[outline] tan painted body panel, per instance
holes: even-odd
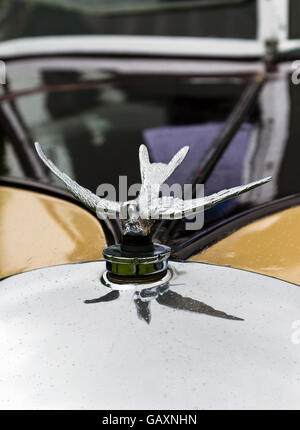
[[[271,276],[293,283],[300,285],[300,205],[266,217],[250,224],[242,228],[196,255],[189,259],[193,261],[209,263],[243,269]]]
[[[35,192],[8,187],[0,186],[0,278],[38,268],[68,263],[102,259],[102,251],[106,246],[106,240],[100,223],[88,212],[76,205],[64,200]]]

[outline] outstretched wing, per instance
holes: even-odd
[[[267,176],[266,178],[245,185],[223,190],[219,192],[206,197],[187,200],[183,200],[178,198],[164,197],[157,199],[152,206],[152,212],[156,213],[156,216],[163,219],[179,219],[190,215],[199,213],[217,204],[251,190],[268,182],[273,178]]]
[[[120,212],[120,203],[107,200],[99,197],[93,193],[89,190],[81,186],[67,175],[59,170],[45,155],[39,143],[35,141],[35,147],[38,154],[41,159],[45,164],[59,179],[63,181],[69,191],[79,200],[86,206],[94,211],[102,212],[107,215],[110,213]]]

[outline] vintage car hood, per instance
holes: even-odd
[[[299,366],[300,360],[300,345],[293,341],[293,324],[299,319],[300,289],[295,285],[257,274],[230,268],[191,262],[171,262],[174,274],[168,287],[161,287],[153,297],[136,293],[131,289],[119,291],[103,286],[99,279],[105,267],[102,261],[45,268],[10,277],[1,282],[0,303],[1,313],[0,408],[143,408],[147,409],[176,408],[298,408],[300,384]]]

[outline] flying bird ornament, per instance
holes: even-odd
[[[35,145],[38,155],[45,164],[59,179],[63,181],[69,191],[86,206],[101,215],[108,217],[113,214],[119,214],[121,220],[122,232],[124,236],[128,234],[148,235],[156,219],[179,219],[193,214],[197,214],[204,211],[221,202],[239,195],[264,184],[270,181],[272,177],[267,177],[263,179],[244,185],[224,190],[205,197],[184,200],[180,198],[164,196],[159,196],[160,188],[167,180],[178,166],[182,163],[189,150],[188,145],[179,150],[168,164],[164,163],[150,163],[149,154],[145,145],[140,146],[139,152],[141,179],[141,187],[139,195],[136,199],[127,201],[122,203],[101,198],[87,189],[81,186],[67,175],[59,170],[45,155],[39,143],[35,143]]]
[[[235,197],[270,181],[271,176],[245,185],[239,186],[204,197],[185,200],[177,197],[169,196],[160,196],[161,187],[183,161],[189,151],[189,147],[185,146],[176,153],[169,163],[151,163],[146,145],[141,145],[139,151],[141,182],[138,198],[121,203],[102,198],[81,186],[67,175],[59,170],[45,155],[39,143],[34,143],[38,154],[45,164],[59,179],[63,181],[69,191],[88,208],[96,212],[99,217],[110,217],[119,214],[122,237],[121,244],[111,245],[103,251],[107,270],[102,276],[102,282],[107,286],[112,288],[119,287],[122,282],[128,285],[140,283],[157,287],[157,282],[166,284],[172,275],[168,267],[168,261],[171,250],[165,245],[153,243],[151,237],[153,225],[157,219],[178,219],[202,212],[223,201]]]

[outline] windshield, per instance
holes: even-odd
[[[125,12],[144,12],[156,10],[171,9],[195,7],[216,6],[230,5],[238,3],[244,3],[249,0],[27,0],[27,3],[45,5],[49,5],[70,10],[72,10],[89,13],[106,14],[121,14]]]
[[[77,35],[84,34],[99,35],[104,34],[182,36],[209,37],[219,37],[251,39],[256,39],[256,0],[114,0],[12,0],[1,2],[0,11],[0,40],[4,40],[21,37],[53,35]]]
[[[47,153],[59,167],[83,185],[95,191],[97,186],[102,183],[109,183],[119,190],[119,176],[127,175],[129,186],[140,181],[138,158],[138,147],[148,141],[150,152],[165,142],[166,137],[153,138],[157,132],[165,130],[167,134],[179,127],[183,127],[195,124],[223,123],[240,95],[246,83],[243,79],[222,81],[192,77],[137,75],[131,74],[124,76],[96,70],[58,70],[45,68],[36,78],[36,87],[33,93],[13,98],[13,103],[32,139],[40,142]],[[11,68],[11,88],[26,81],[26,74],[22,68]],[[61,182],[47,170],[50,182],[61,186]],[[29,69],[27,79],[32,82],[34,77],[33,70]],[[156,154],[158,158],[162,155]]]

